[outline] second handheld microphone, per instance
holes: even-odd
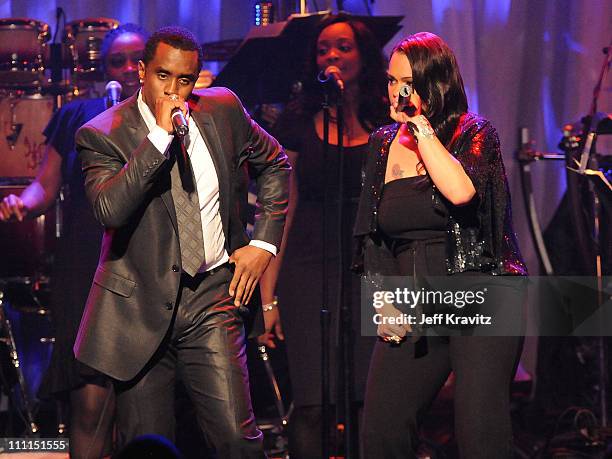
[[[406,84],[400,87],[398,98],[398,102],[396,110],[398,112],[406,112],[409,116],[413,116],[415,107],[410,104],[410,97],[413,91],[412,85]]]

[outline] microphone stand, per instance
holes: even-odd
[[[354,394],[353,386],[352,319],[352,312],[346,297],[344,275],[348,271],[345,261],[346,246],[345,242],[346,225],[344,208],[345,188],[344,166],[345,162],[343,139],[344,121],[343,99],[344,94],[342,88],[338,91],[337,110],[337,144],[338,166],[337,176],[338,190],[337,200],[338,204],[337,221],[338,273],[336,302],[338,322],[338,346],[337,350],[338,362],[337,395],[338,419],[344,421],[344,458],[349,459],[355,457],[354,450],[354,425],[352,413]]]
[[[612,41],[603,50],[605,56],[598,80],[593,92],[592,102],[588,116],[583,119],[582,140],[580,144],[581,151],[578,169],[567,167],[568,184],[575,177],[570,177],[572,171],[585,177],[588,166],[594,171],[599,168],[596,157],[593,153],[597,134],[597,124],[596,120],[597,110],[597,105],[603,83],[612,63]],[[603,242],[600,227],[602,216],[601,203],[594,185],[593,181],[588,181],[588,191],[592,200],[592,212],[593,224],[591,238],[594,242],[595,250],[590,253],[597,282],[597,301],[600,309],[604,303],[602,262]],[[603,326],[602,333],[598,339],[599,343],[598,359],[599,363],[599,406],[601,414],[601,427],[605,429],[608,425],[608,402],[607,398],[608,372],[608,357],[607,340],[603,337]],[[572,193],[570,196],[575,204],[577,200],[577,193]],[[574,155],[568,155],[568,162]]]
[[[327,228],[329,195],[328,191],[329,185],[329,177],[328,168],[324,166],[324,193],[322,227],[322,294],[320,315],[321,337],[321,387],[322,415],[321,430],[322,452],[323,458],[329,458],[330,446],[329,435],[330,429],[329,422],[331,409],[330,404],[330,355],[329,351],[330,339],[330,312],[327,305],[328,295],[327,243]],[[328,162],[329,154],[329,125],[330,121],[329,104],[329,92],[325,88],[324,99],[322,106],[323,114],[323,162],[325,166]]]
[[[327,303],[329,290],[328,248],[327,237],[329,225],[329,203],[337,202],[335,233],[337,237],[336,244],[338,251],[336,297],[337,326],[338,338],[336,351],[338,368],[337,372],[336,419],[343,420],[345,444],[344,457],[348,459],[354,457],[354,424],[352,414],[353,398],[353,364],[351,326],[351,310],[346,300],[344,284],[345,264],[344,255],[346,251],[345,242],[344,193],[344,162],[343,133],[344,127],[343,92],[337,89],[336,115],[338,168],[336,176],[338,187],[337,196],[330,197],[330,168],[324,167],[324,202],[322,230],[323,234],[322,245],[322,302],[320,315],[321,333],[321,365],[322,419],[321,432],[323,457],[328,459],[330,451],[330,436],[331,400],[330,391],[331,373],[330,368],[331,320],[330,311]],[[329,135],[330,117],[329,94],[329,85],[325,90],[323,106],[323,165],[329,164],[330,148]]]

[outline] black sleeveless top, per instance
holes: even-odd
[[[447,221],[448,215],[432,206],[433,192],[431,181],[425,176],[414,176],[390,181],[384,185],[378,212],[378,228],[395,255],[399,254],[409,246],[412,241],[435,239],[446,236]]]
[[[427,177],[418,175],[413,177],[407,177],[391,181],[384,185],[378,213],[378,228],[388,239],[405,239],[414,240],[429,239],[446,235],[447,218],[445,214],[434,209],[432,203],[433,189]]]

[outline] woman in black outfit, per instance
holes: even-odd
[[[467,111],[467,100],[455,56],[443,40],[432,33],[418,33],[401,40],[393,50],[388,69],[388,89],[391,106],[390,113],[396,124],[382,127],[372,135],[355,229],[360,248],[354,266],[369,275],[422,276],[458,276],[491,275],[526,275],[527,271],[520,254],[512,228],[510,197],[496,131],[488,121]],[[365,458],[415,458],[420,419],[452,371],[456,377],[455,402],[455,431],[461,458],[512,458],[512,437],[509,410],[509,387],[521,345],[520,336],[488,337],[476,336],[418,337],[408,325],[380,325],[367,381],[361,444]],[[406,112],[397,109],[401,88],[412,90]],[[398,311],[390,304],[385,304],[383,314],[394,316]]]

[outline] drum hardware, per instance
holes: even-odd
[[[56,97],[56,108],[60,108],[63,104],[62,96],[74,92],[75,88],[71,81],[71,70],[72,64],[68,64],[65,69],[64,59],[66,45],[62,43],[52,43],[48,46],[49,50],[47,61],[47,66],[49,67],[48,78],[44,87],[40,90],[44,95],[48,94]]]
[[[535,199],[533,194],[533,190],[531,170],[533,161],[554,160],[565,160],[565,155],[560,153],[544,152],[539,152],[535,150],[527,127],[521,127],[519,131],[519,147],[516,152],[516,157],[520,165],[522,193],[524,201],[528,214],[529,227],[541,265],[547,275],[553,275],[553,269],[549,254],[544,242],[541,226],[535,206]]]
[[[264,434],[266,446],[266,452],[270,454],[286,454],[282,457],[287,457],[287,452],[288,444],[285,432],[289,421],[289,418],[293,408],[293,403],[287,412],[285,411],[279,385],[270,362],[270,358],[265,345],[258,346],[259,356],[263,363],[271,386],[273,390],[275,407],[278,414],[278,418],[272,419],[258,419],[257,423],[258,427]]]
[[[25,418],[27,431],[28,436],[35,436],[38,432],[38,426],[34,421],[32,407],[27,390],[25,381],[10,322],[6,316],[3,304],[4,293],[0,290],[0,329],[5,335],[0,341],[7,346],[9,352],[10,360],[15,372],[18,384],[17,385],[18,393],[20,397],[22,406],[22,413]],[[9,389],[9,398],[16,407],[14,392]]]
[[[52,345],[55,343],[56,339],[55,337],[42,337],[38,339],[41,344],[47,344]],[[38,315],[43,316],[50,316],[52,312],[48,309],[44,308],[39,308],[34,311],[33,312]]]
[[[32,181],[32,179],[28,177],[15,176],[17,177],[0,177],[0,192],[5,190],[10,191],[13,189],[24,188],[30,185]]]
[[[288,422],[288,417],[285,411],[281,394],[279,386],[277,381],[272,367],[270,363],[270,358],[267,352],[266,346],[262,345],[258,347],[259,355],[264,364],[265,369],[271,385],[274,392],[275,400],[275,406],[279,416],[280,425],[284,428]]]
[[[36,88],[36,92],[45,95],[50,95],[55,96],[56,100],[55,108],[60,108],[63,103],[62,96],[72,93],[75,89],[71,81],[72,77],[71,73],[75,65],[74,61],[71,56],[69,44],[62,42],[57,42],[58,31],[62,30],[61,25],[62,19],[65,26],[66,20],[66,14],[60,6],[56,11],[55,31],[50,43],[45,44],[43,57],[44,69],[44,74],[43,83]]]
[[[44,306],[49,303],[50,291],[50,281],[47,276],[41,275],[35,278],[22,277],[4,278],[0,278],[0,283],[5,298],[8,299],[12,309],[20,313],[45,317],[51,317],[51,311]]]

